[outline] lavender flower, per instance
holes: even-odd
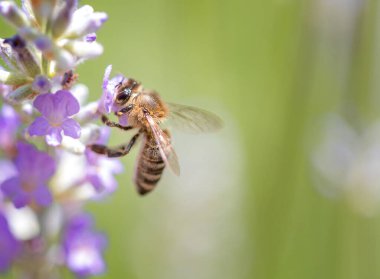
[[[4,215],[0,212],[0,272],[4,272],[9,268],[12,263],[17,257],[19,254],[21,250],[21,245],[14,237],[11,232],[9,228],[8,223]]]
[[[29,128],[29,134],[32,136],[46,136],[46,141],[49,145],[56,146],[62,142],[62,132],[67,136],[74,138],[80,138],[80,127],[77,122],[69,117],[79,112],[80,109],[78,101],[73,97],[69,91],[61,90],[53,94],[44,94],[37,97],[34,102],[34,107],[43,115],[37,118],[36,118]]]
[[[97,275],[105,271],[105,265],[102,257],[102,253],[106,244],[106,240],[103,234],[92,231],[92,221],[91,216],[84,214],[73,217],[69,222],[66,228],[63,240],[63,247],[66,264],[74,273],[80,277],[84,277],[93,275]]]
[[[5,196],[11,199],[16,208],[21,208],[34,201],[37,204],[44,206],[48,206],[52,201],[52,196],[46,184],[55,172],[55,162],[50,156],[43,152],[39,151],[29,144],[22,143],[18,143],[17,148],[19,153],[18,154],[14,161],[15,166],[18,172],[17,175],[11,177],[4,181],[0,186],[1,189]]]
[[[106,69],[104,75],[102,89],[103,87],[103,94],[101,98],[101,100],[99,104],[99,110],[103,113],[109,113],[113,110],[112,109],[114,94],[114,90],[117,83],[109,80],[110,74],[112,70],[112,65],[108,65]]]
[[[118,111],[121,107],[118,107],[114,101],[115,97],[115,90],[118,84],[124,80],[126,78],[121,75],[118,75],[111,79],[110,80],[110,76],[112,69],[112,65],[110,65],[106,68],[103,80],[103,93],[101,99],[99,103],[99,111],[104,114],[106,113],[109,114],[109,113]],[[128,115],[124,114],[118,118],[121,125],[128,126],[128,121],[127,116]]]
[[[119,161],[101,156],[85,148],[90,143],[107,143],[109,128],[101,128],[95,122],[101,114],[115,111],[114,100],[115,87],[122,79],[121,75],[110,80],[111,65],[107,69],[103,85],[104,96],[99,100],[86,104],[87,86],[76,84],[78,75],[74,70],[77,65],[102,53],[103,48],[97,41],[96,31],[107,21],[107,15],[87,5],[78,8],[78,0],[53,1],[49,0],[23,0],[21,9],[12,1],[0,1],[0,14],[17,32],[12,38],[0,39],[0,58],[4,67],[0,67],[0,97],[3,105],[0,112],[0,271],[6,271],[13,263],[22,278],[59,278],[59,264],[65,264],[76,276],[85,277],[101,273],[106,269],[102,254],[106,244],[104,235],[93,231],[91,217],[82,213],[86,201],[102,198],[116,189],[117,183],[113,175],[121,172],[122,167]]]

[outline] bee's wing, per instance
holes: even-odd
[[[174,174],[179,175],[180,173],[180,167],[179,165],[177,156],[170,142],[170,138],[165,134],[159,126],[149,114],[146,114],[145,116],[149,124],[155,138],[155,140],[158,145],[162,158],[165,163],[174,173]]]
[[[220,117],[219,117],[213,113],[207,111],[199,108],[188,106],[170,103],[168,103],[169,113],[167,118],[168,122],[168,125],[177,128],[186,132],[199,133],[215,132],[223,127],[223,122]]]

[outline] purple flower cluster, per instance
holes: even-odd
[[[102,273],[105,271],[105,264],[102,257],[102,252],[106,245],[106,240],[103,234],[92,231],[93,224],[92,219],[89,215],[83,214],[73,217],[68,223],[65,229],[63,240],[64,257],[67,265],[74,273],[81,277],[85,277]]]
[[[0,186],[0,188],[5,196],[11,200],[16,208],[20,208],[25,206],[34,202],[39,205],[44,206],[50,205],[52,201],[52,197],[50,191],[48,190],[47,183],[53,175],[55,171],[55,163],[54,159],[44,152],[39,151],[31,145],[21,142],[17,144],[18,155],[14,159],[14,166],[18,173],[4,181]]]
[[[113,103],[115,85],[122,80],[121,75],[109,80],[111,66],[107,67],[103,85],[103,94],[97,102],[86,103],[88,88],[82,84],[76,84],[77,75],[74,71],[78,64],[101,54],[103,50],[95,33],[108,18],[104,12],[97,12],[89,5],[78,7],[78,0],[43,0],[37,1],[23,0],[20,8],[12,1],[0,1],[0,14],[15,30],[15,35],[9,38],[0,38],[0,58],[5,66],[0,68],[0,170],[0,273],[6,272],[14,265],[22,278],[36,277],[57,278],[63,265],[79,277],[88,277],[105,272],[103,254],[106,244],[106,236],[95,231],[92,217],[82,212],[86,201],[103,199],[117,188],[116,174],[122,171],[121,163],[116,159],[111,159],[94,153],[85,147],[89,144],[96,143],[107,144],[109,129],[96,124],[100,114],[116,110]],[[52,268],[45,268],[47,263]],[[120,119],[122,123],[128,120]]]

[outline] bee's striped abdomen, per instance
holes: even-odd
[[[153,190],[160,179],[163,171],[165,167],[165,164],[160,153],[159,148],[157,144],[153,138],[146,136],[140,152],[139,158],[137,164],[134,181],[136,185],[138,193],[141,195],[144,195]]]

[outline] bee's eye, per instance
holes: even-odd
[[[117,95],[116,100],[116,102],[120,104],[121,103],[126,103],[129,99],[131,95],[131,89],[127,88],[123,90]]]

